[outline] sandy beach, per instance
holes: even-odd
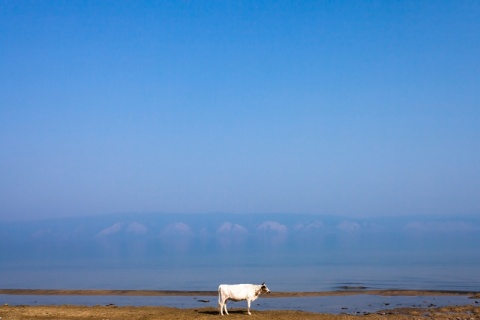
[[[25,319],[60,319],[71,320],[76,319],[80,320],[87,319],[112,320],[182,319],[212,319],[221,317],[216,309],[210,308],[183,309],[163,307],[132,307],[98,306],[91,307],[77,306],[0,306],[0,316],[2,320]],[[451,307],[421,309],[415,308],[397,309],[359,316],[349,315],[342,315],[322,314],[298,311],[253,311],[249,317],[244,309],[230,309],[230,316],[223,316],[229,319],[283,319],[287,320],[302,319],[357,319],[361,317],[367,319],[480,319],[480,307],[467,306]]]
[[[0,320],[23,319],[127,319],[131,320],[140,319],[211,319],[215,317],[220,317],[216,308],[210,307],[188,308],[177,308],[158,306],[143,306],[139,307],[110,305],[104,306],[79,306],[69,305],[47,306],[18,306],[2,305],[0,309]],[[230,314],[227,318],[237,319],[246,317],[256,319],[352,319],[360,317],[370,319],[480,319],[480,305],[473,303],[471,305],[461,306],[452,306],[421,308],[400,308],[380,311],[360,315],[338,314],[325,314],[292,310],[270,310],[266,311],[252,310],[252,316],[248,317],[245,308],[229,308]],[[121,290],[36,290],[14,289],[0,289],[0,294],[15,295],[114,295],[137,296],[216,296],[216,291],[169,291]],[[412,295],[419,296],[436,295],[441,296],[464,295],[474,300],[480,298],[480,293],[474,292],[395,290],[372,290],[364,291],[348,290],[344,291],[320,292],[276,292],[271,294],[269,298],[325,296],[365,294],[371,294],[389,296],[407,296]]]

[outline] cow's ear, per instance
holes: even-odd
[[[262,286],[265,285],[265,281],[264,283],[263,281]]]

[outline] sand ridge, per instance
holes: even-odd
[[[218,295],[217,291],[159,290],[107,290],[99,289],[83,290],[61,289],[0,289],[0,294],[15,295],[94,295],[117,296],[214,296]],[[460,291],[436,290],[351,290],[329,291],[307,292],[272,292],[263,298],[292,297],[336,296],[345,295],[365,294],[389,296],[422,296],[461,295],[468,296],[472,298],[480,298],[480,292]]]

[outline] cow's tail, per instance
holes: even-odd
[[[221,286],[219,286],[218,289],[218,308],[222,307],[221,306]]]
[[[226,312],[227,312],[225,307],[222,295],[222,289],[221,284],[218,289],[218,306],[220,315],[224,316],[223,315],[224,307]]]

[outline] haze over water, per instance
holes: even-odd
[[[480,255],[476,246],[480,224],[477,218],[469,217],[431,217],[419,220],[415,217],[358,219],[312,215],[205,215],[127,214],[14,223],[7,223],[0,226],[1,244],[0,288],[87,289],[205,290],[213,292],[220,283],[259,283],[266,281],[274,291],[319,291],[361,289],[418,289],[480,291],[480,281],[477,276],[480,269]]]

